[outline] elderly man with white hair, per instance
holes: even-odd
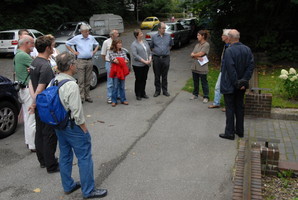
[[[214,93],[214,100],[213,104],[208,106],[208,108],[212,109],[215,108],[220,108],[220,98],[221,100],[220,86],[221,72],[220,72],[216,83]],[[222,41],[225,43],[224,46],[221,56],[221,58],[220,69],[222,66],[223,59],[225,52],[225,51],[229,46],[229,39],[228,34],[231,29],[223,29],[223,33],[221,37]]]
[[[35,134],[36,130],[35,115],[33,114],[29,114],[28,110],[31,105],[33,101],[32,97],[30,95],[28,84],[30,79],[29,75],[29,69],[32,62],[33,61],[29,54],[33,51],[34,45],[34,40],[31,36],[27,35],[23,35],[19,42],[19,46],[16,52],[14,59],[14,68],[16,75],[16,80],[22,83],[22,87],[20,89],[19,94],[22,104],[24,123],[25,142],[31,151],[31,152],[35,152]]]
[[[80,91],[80,95],[83,103],[85,101],[92,103],[93,101],[90,96],[90,81],[91,83],[93,65],[92,60],[93,55],[96,53],[99,47],[98,43],[93,36],[89,34],[89,26],[83,24],[82,26],[81,24],[80,30],[81,34],[74,37],[68,41],[67,40],[66,45],[67,49],[77,56],[78,82],[79,87]],[[76,46],[76,49],[71,48],[71,46]],[[95,50],[93,47],[96,46]]]
[[[223,60],[221,72],[222,73],[220,85],[220,90],[224,97],[226,108],[226,123],[225,132],[218,136],[225,139],[234,140],[235,138],[235,133],[240,138],[244,137],[244,96],[246,89],[248,89],[248,82],[252,75],[254,67],[254,60],[253,55],[250,48],[243,44],[239,41],[240,37],[240,33],[236,29],[232,29],[228,34],[230,41],[230,46],[226,51]]]

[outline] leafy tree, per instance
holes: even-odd
[[[201,22],[202,21],[208,22],[209,27],[206,27],[212,30],[212,36],[215,45],[219,45],[218,50],[219,52],[223,43],[219,42],[222,29],[227,28],[237,28],[241,33],[241,41],[251,47],[255,51],[264,51],[273,57],[276,56],[280,59],[287,59],[292,60],[298,57],[292,54],[289,50],[294,47],[294,52],[298,52],[297,45],[298,44],[297,37],[293,37],[294,33],[298,34],[298,21],[293,19],[298,19],[298,4],[297,0],[231,0],[227,1],[221,0],[202,0],[194,3],[194,10],[198,11]]]

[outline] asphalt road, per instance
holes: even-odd
[[[218,138],[218,133],[224,129],[224,116],[222,112],[211,111],[200,101],[189,101],[190,93],[180,91],[191,76],[190,68],[191,60],[189,56],[196,42],[192,41],[189,45],[171,51],[171,64],[168,77],[170,97],[160,96],[153,99],[154,89],[154,78],[152,69],[150,67],[146,90],[150,98],[148,100],[136,101],[134,93],[134,76],[133,72],[126,78],[126,93],[129,106],[119,105],[115,108],[106,103],[106,82],[100,82],[99,86],[91,92],[94,103],[84,103],[84,112],[92,139],[92,149],[94,164],[94,173],[97,187],[106,187],[110,193],[103,199],[124,200],[177,200],[186,199],[195,200],[199,199],[214,200],[231,199],[231,178],[233,163],[236,153],[235,141],[223,141]],[[0,140],[0,200],[14,200],[19,199],[26,200],[81,199],[81,192],[79,191],[67,196],[63,193],[59,173],[53,174],[47,174],[45,169],[41,169],[34,153],[29,152],[24,143],[23,124],[19,124],[15,134],[7,138]],[[5,75],[11,78],[12,70],[12,58],[0,58],[0,69],[1,75]],[[122,34],[124,47],[130,49],[130,44],[134,40],[132,32]],[[75,158],[73,170],[73,178],[79,181],[77,162]]]

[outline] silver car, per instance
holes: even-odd
[[[165,23],[166,27],[166,33],[170,34],[172,39],[174,42],[174,46],[178,47],[179,49],[183,44],[187,44],[190,40],[190,36],[189,38],[190,32],[190,30],[185,29],[179,22],[167,23],[167,22]],[[151,31],[146,34],[146,41],[150,44],[152,36],[158,33],[158,28],[156,24],[151,30]]]
[[[98,83],[98,79],[102,77],[106,77],[107,73],[106,69],[105,68],[105,59],[104,61],[101,54],[101,50],[103,42],[108,38],[104,36],[95,35],[92,35],[97,41],[99,44],[99,48],[97,52],[95,54],[92,59],[93,64],[92,79],[90,85],[90,89],[95,89]],[[56,38],[56,49],[61,53],[64,51],[68,51],[68,50],[65,45],[66,41],[70,39],[72,39],[68,37],[59,37],[61,38]],[[128,58],[130,59],[130,55],[128,51],[124,48],[123,49],[126,53]],[[74,45],[72,48],[76,48]]]
[[[18,36],[18,31],[21,29],[13,29],[15,30],[0,31],[0,54],[13,54],[15,49],[18,44],[19,37]],[[26,29],[29,31],[29,35],[31,35],[34,39],[34,40],[38,37],[44,35],[44,34],[37,30],[33,29]]]
[[[88,23],[84,21],[79,21],[81,22],[67,22],[60,25],[56,31],[57,32],[53,35],[57,38],[60,37],[64,37],[64,36],[68,37],[72,37],[77,35],[80,34],[80,26],[83,25],[87,25],[91,30],[91,26]]]

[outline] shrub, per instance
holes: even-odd
[[[290,68],[289,73],[287,70],[283,69],[281,71],[281,75],[278,77],[283,80],[283,84],[284,88],[287,93],[289,98],[292,99],[298,99],[298,75],[295,69],[294,68]]]

